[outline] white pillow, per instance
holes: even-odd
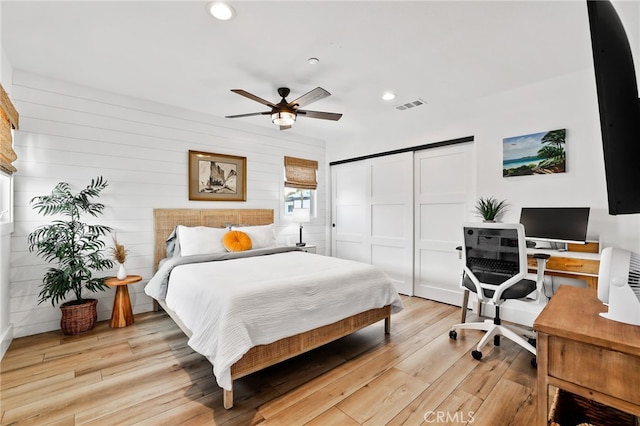
[[[233,226],[232,229],[246,233],[250,238],[252,242],[252,249],[257,249],[261,248],[274,247],[276,246],[276,237],[274,224],[267,225],[247,226]]]
[[[214,228],[202,226],[191,227],[179,225],[177,231],[180,248],[180,255],[185,256],[203,254],[227,253],[222,241],[223,236],[229,231],[225,228]]]

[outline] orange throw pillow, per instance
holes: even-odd
[[[243,251],[248,250],[252,248],[252,242],[250,238],[246,233],[239,231],[230,231],[225,234],[222,241],[224,246],[228,251],[233,252]]]

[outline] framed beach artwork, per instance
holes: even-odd
[[[554,130],[507,138],[503,139],[503,177],[520,176],[540,174],[547,174],[564,173],[566,170],[566,153],[565,149],[566,133],[566,129]]]
[[[206,201],[246,201],[246,157],[243,157],[189,150],[189,200]]]

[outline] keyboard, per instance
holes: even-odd
[[[516,275],[519,271],[518,263],[517,262],[498,259],[491,259],[471,257],[467,259],[467,264],[470,269],[475,272],[475,271],[492,273],[502,274],[511,276]]]

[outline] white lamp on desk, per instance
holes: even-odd
[[[299,242],[295,246],[302,247],[306,245],[302,240],[302,234],[303,226],[302,224],[310,221],[310,210],[303,208],[294,208],[292,213],[292,217],[293,221],[299,223]]]

